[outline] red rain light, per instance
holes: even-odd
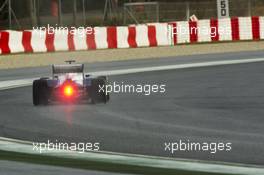
[[[70,85],[66,85],[63,89],[64,95],[68,97],[72,96],[74,93],[74,88]]]

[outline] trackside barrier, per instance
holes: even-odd
[[[235,17],[233,18],[216,19],[206,20],[193,21],[187,22],[188,21],[172,22],[168,24],[172,26],[172,39],[174,45],[186,43],[214,42],[225,41],[231,41],[254,40],[259,40],[264,39],[264,17]]]
[[[55,30],[51,32],[43,30],[34,30],[16,31],[8,30],[0,31],[0,54],[42,52],[67,51],[103,49],[128,48],[165,46],[189,43],[214,42],[225,41],[256,40],[264,39],[264,17],[235,17],[233,18],[217,19],[193,21],[181,21],[166,23],[154,23],[137,25],[125,26],[96,27],[92,28],[92,32],[88,32],[79,30],[75,33],[67,30]]]

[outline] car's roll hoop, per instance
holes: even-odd
[[[69,64],[75,63],[77,61],[73,60],[66,60],[65,62]]]

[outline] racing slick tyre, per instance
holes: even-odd
[[[107,82],[106,78],[100,77],[97,78],[92,80],[91,95],[91,100],[93,104],[100,103],[107,103],[108,100],[109,102],[109,94],[106,94],[106,88]]]
[[[49,94],[49,89],[47,83],[48,82],[44,79],[39,79],[41,80],[35,80],[33,83],[33,103],[35,106],[42,105],[46,105],[48,104]]]
[[[107,76],[100,76],[97,78],[102,79],[106,80],[105,81],[106,86],[107,85],[108,83],[109,85]],[[109,101],[110,99],[110,95],[108,92],[106,95],[106,102],[105,103]],[[109,92],[110,92],[110,90],[106,91]],[[107,88],[108,87],[106,87],[106,88]],[[106,90],[106,89],[105,88],[105,90]]]

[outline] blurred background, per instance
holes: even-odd
[[[0,0],[0,29],[18,29],[16,30],[31,29],[34,27],[47,26],[48,24],[52,26],[76,26],[74,27],[83,26],[119,25],[135,24],[137,23],[156,22],[163,22],[188,20],[190,16],[194,14],[199,19],[204,19],[217,18],[217,0],[157,0],[153,1],[149,0]],[[229,0],[229,13],[230,17],[235,16],[264,16],[264,0]]]

